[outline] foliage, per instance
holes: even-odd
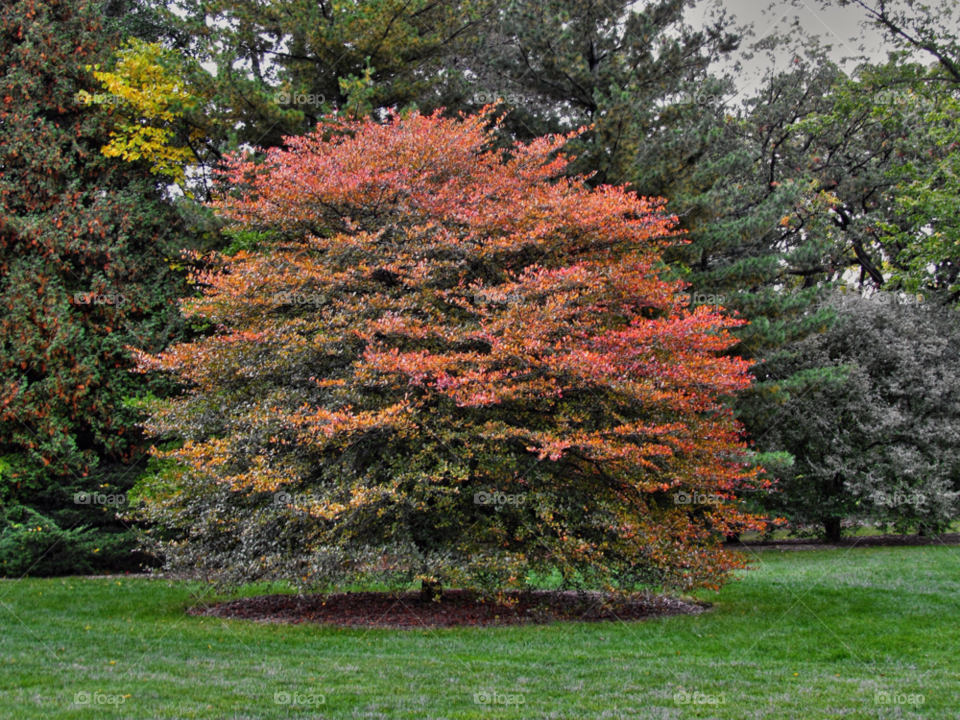
[[[0,457],[4,457],[0,494],[4,512],[1,524],[7,564],[29,559],[19,539],[11,540],[21,517],[38,512],[40,526],[63,534],[63,541],[51,543],[55,553],[71,554],[75,528],[90,526],[89,539],[127,530],[112,512],[73,503],[72,492],[95,491],[106,483],[123,491],[133,483],[137,463],[146,448],[135,426],[137,414],[124,406],[124,399],[152,390],[163,395],[169,384],[131,376],[128,344],[160,348],[182,332],[175,299],[187,291],[182,277],[167,266],[185,241],[178,228],[178,215],[165,200],[146,163],[124,163],[100,154],[114,125],[113,105],[78,101],[78,93],[96,94],[101,90],[83,67],[105,60],[120,41],[118,24],[101,3],[78,0],[30,0],[0,6]],[[89,560],[98,567],[128,568],[130,564],[129,546],[117,555],[101,540],[102,554]],[[55,554],[43,562],[58,563]]]
[[[641,195],[666,197],[692,242],[665,249],[664,257],[676,277],[688,281],[691,298],[712,298],[750,322],[733,331],[740,341],[728,351],[763,366],[766,379],[739,397],[735,411],[759,437],[789,392],[799,392],[817,379],[807,372],[793,378],[786,374],[782,347],[829,327],[833,314],[818,301],[829,286],[856,272],[862,286],[880,288],[891,282],[917,288],[931,261],[944,268],[935,284],[947,288],[958,267],[949,254],[953,224],[949,167],[932,168],[930,154],[948,139],[935,136],[933,120],[950,133],[946,118],[907,112],[889,102],[892,70],[868,66],[851,82],[813,39],[804,43],[790,68],[768,75],[760,89],[739,106],[734,106],[735,78],[717,73],[718,62],[738,47],[743,34],[718,5],[702,28],[688,24],[684,2],[584,4],[578,0],[540,0],[526,3],[492,3],[448,8],[447,26],[467,29],[419,71],[420,84],[398,102],[473,112],[488,101],[504,110],[497,142],[508,147],[513,140],[590,126],[570,141],[571,173],[595,173],[590,183],[625,181]],[[225,105],[253,107],[254,87],[321,94],[318,83],[304,81],[322,67],[328,19],[315,18],[292,27],[294,37],[314,35],[298,53],[284,51],[268,66],[274,29],[321,11],[299,9],[288,17],[273,2],[242,10],[231,4],[214,6],[218,17],[237,18],[236,29],[216,35],[217,43],[249,61],[248,89]],[[360,54],[363,39],[351,41],[349,70],[321,71],[337,78],[332,108],[355,104],[355,113],[381,116],[391,83],[409,68],[383,72],[385,58]],[[279,132],[308,128],[321,107],[305,106],[300,125],[280,123],[271,115],[251,121],[268,145],[279,144]],[[892,59],[900,83],[918,85],[915,67]],[[941,57],[950,57],[950,34],[938,31],[923,37],[941,40]],[[751,49],[757,52],[783,46],[783,39],[769,37]],[[927,236],[921,229],[938,213],[940,232]],[[198,46],[213,47],[197,22],[194,18]],[[393,38],[399,48],[419,41],[401,32]],[[455,46],[462,59],[445,54]]]
[[[806,339],[790,359],[795,372],[824,367],[836,368],[827,381],[813,381],[801,392],[792,394],[758,442],[764,449],[791,453],[795,465],[780,474],[779,490],[763,493],[768,510],[786,515],[796,526],[818,524],[818,533],[839,540],[842,520],[881,522],[901,532],[941,533],[960,513],[960,457],[955,440],[960,432],[960,374],[957,370],[955,350],[960,339],[960,321],[954,312],[918,304],[897,305],[893,293],[865,297],[855,294],[839,295],[833,303],[841,321],[825,333]]]
[[[704,206],[714,208],[714,217],[693,228],[690,245],[676,249],[667,258],[687,268],[692,290],[721,297],[726,306],[752,322],[737,333],[742,341],[733,351],[757,361],[754,371],[759,381],[738,399],[737,413],[759,443],[782,422],[781,409],[789,397],[834,388],[833,360],[820,369],[790,356],[803,338],[826,331],[834,321],[835,309],[818,301],[833,284],[855,283],[865,293],[901,288],[908,258],[916,249],[932,214],[907,211],[904,179],[917,168],[929,170],[936,124],[931,124],[930,105],[919,101],[929,77],[922,67],[894,59],[882,65],[863,65],[849,79],[814,45],[795,58],[789,70],[770,76],[756,96],[745,102],[745,112],[728,122],[731,150],[714,152],[700,163],[705,172],[719,156],[718,184],[701,197]],[[827,500],[818,510],[825,517],[847,517],[847,509],[830,509]],[[890,238],[889,227],[902,229],[903,237]],[[823,498],[819,483],[814,483],[810,495]],[[804,514],[805,501],[791,511]],[[840,484],[837,497],[846,497]]]
[[[574,172],[596,172],[595,183],[635,182],[639,174],[649,176],[641,191],[673,198],[672,190],[688,180],[691,167],[675,139],[683,132],[691,155],[697,152],[705,118],[713,126],[712,109],[686,100],[698,95],[720,95],[730,90],[730,82],[711,77],[707,68],[736,48],[740,39],[726,14],[711,3],[716,13],[702,29],[691,27],[684,16],[688,4],[680,0],[659,0],[642,4],[621,0],[593,4],[579,0],[537,0],[522,3],[500,2],[483,28],[482,42],[468,61],[475,93],[501,99],[512,111],[503,122],[512,137],[531,138],[549,132],[568,132],[583,125],[591,127],[570,144],[577,157],[570,169]],[[668,145],[672,151],[669,160],[660,153]]]
[[[561,130],[581,122],[592,123],[594,130],[578,138],[576,170],[596,173],[595,180],[626,181],[638,194],[665,196],[691,242],[667,248],[663,257],[676,277],[688,281],[692,302],[725,307],[750,323],[733,330],[740,341],[728,351],[760,366],[776,356],[783,346],[824,329],[832,322],[829,311],[812,312],[826,288],[853,269],[868,278],[881,277],[882,257],[870,233],[878,231],[874,220],[885,199],[876,187],[891,185],[884,173],[895,155],[882,136],[896,131],[864,120],[862,115],[833,114],[838,99],[834,88],[847,78],[813,39],[791,49],[782,38],[768,37],[752,51],[779,49],[794,52],[794,62],[780,72],[771,71],[754,94],[737,104],[735,76],[718,74],[719,63],[740,45],[742,34],[719,8],[700,29],[688,24],[685,3],[666,0],[642,5],[624,2],[586,5],[575,0],[545,0],[505,6],[498,16],[497,32],[477,62],[478,86],[488,83],[519,99],[503,124],[516,134]],[[778,405],[780,393],[803,379],[778,376],[775,382],[759,383],[738,398],[736,412],[762,435],[761,421]]]
[[[960,82],[952,92],[935,83],[927,86],[920,85],[901,92],[895,111],[912,115],[924,132],[921,137],[913,139],[914,150],[911,161],[891,175],[898,184],[896,202],[900,215],[899,221],[882,224],[886,241],[898,250],[892,279],[912,293],[923,293],[955,303],[960,297],[960,217],[956,200],[960,191],[960,138],[956,130],[960,115]]]
[[[134,554],[137,540],[122,526],[109,529],[81,526],[64,528],[27,506],[19,505],[5,510],[0,527],[0,573],[3,577],[20,578],[25,575],[46,576],[85,574],[107,567],[112,570],[138,571],[146,557]]]
[[[184,115],[185,110],[198,103],[198,99],[192,95],[177,68],[179,57],[177,53],[165,49],[158,43],[147,43],[132,37],[118,53],[115,71],[101,71],[99,64],[87,67],[120,104],[119,113],[123,118],[110,133],[111,142],[103,147],[103,153],[109,157],[120,157],[126,160],[146,159],[150,164],[152,172],[167,176],[182,186],[185,182],[185,165],[196,157],[189,146],[175,146],[170,143],[174,136],[173,122]],[[189,140],[196,141],[202,137],[202,131],[195,129],[190,133]],[[82,90],[78,96],[88,104],[95,98]]]
[[[891,247],[892,279],[912,293],[922,292],[940,302],[955,303],[960,297],[960,263],[958,221],[955,198],[958,190],[957,173],[960,168],[960,145],[956,131],[957,119],[960,112],[960,35],[957,30],[957,3],[953,0],[926,3],[879,0],[840,0],[840,5],[852,5],[862,10],[867,21],[882,32],[895,49],[886,66],[874,70],[884,81],[882,105],[887,113],[907,118],[911,132],[902,139],[899,150],[908,157],[902,166],[891,170],[890,179],[897,187],[893,198],[900,216],[881,224],[885,242]],[[934,61],[929,67],[919,64],[925,61]]]
[[[929,3],[912,0],[836,0],[839,5],[859,8],[868,22],[883,33],[888,41],[898,50],[897,54],[903,56],[912,51],[918,51],[935,61],[953,83],[960,83],[960,34],[958,30],[958,8],[955,0],[939,0]]]
[[[716,356],[734,343],[726,329],[739,323],[707,308],[687,309],[679,283],[658,280],[660,250],[672,240],[659,204],[610,186],[589,191],[582,178],[563,178],[569,160],[556,154],[569,138],[557,135],[514,147],[502,157],[483,116],[456,121],[415,114],[387,121],[327,119],[312,135],[288,139],[289,150],[270,149],[262,163],[234,157],[226,177],[231,188],[215,207],[239,227],[270,235],[270,250],[219,257],[219,265],[197,275],[204,297],[183,303],[184,314],[216,324],[217,335],[139,356],[141,369],[170,372],[188,388],[184,396],[156,405],[148,426],[152,434],[184,442],[162,456],[179,462],[169,493],[147,493],[143,518],[185,539],[160,545],[172,569],[198,568],[226,582],[279,577],[309,585],[376,577],[498,587],[523,586],[533,574],[559,570],[566,584],[603,582],[625,587],[641,580],[684,587],[715,586],[742,561],[719,546],[723,536],[760,523],[737,509],[736,493],[756,479],[725,397],[749,384],[744,361]]]
[[[498,0],[324,0],[293,0],[250,3],[246,0],[187,0],[175,3],[159,0],[167,43],[191,60],[216,68],[215,74],[194,75],[198,94],[205,96],[214,144],[223,151],[247,144],[263,147],[281,146],[284,136],[310,131],[327,111],[352,109],[356,112],[382,117],[386,109],[417,105],[427,109],[462,106],[464,58],[479,40],[482,26]]]

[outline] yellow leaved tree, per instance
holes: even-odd
[[[142,159],[150,161],[152,172],[170,178],[180,186],[185,187],[185,167],[200,160],[192,145],[206,135],[201,128],[185,129],[180,121],[186,112],[199,106],[202,100],[192,92],[186,79],[186,61],[180,54],[157,43],[149,43],[132,38],[117,54],[118,59],[113,71],[100,70],[100,64],[87,67],[109,92],[120,119],[111,134],[112,141],[101,149],[105,155],[130,161]],[[81,101],[89,104],[99,98],[82,93]]]

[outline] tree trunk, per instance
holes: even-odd
[[[827,518],[824,522],[825,533],[827,542],[838,543],[841,539],[841,518]]]
[[[429,602],[439,600],[442,594],[441,582],[434,581],[422,580],[420,592],[420,599],[424,602]]]

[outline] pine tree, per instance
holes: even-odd
[[[273,1],[252,3],[245,0],[189,1],[177,4],[176,12],[165,11],[163,23],[167,44],[192,60],[216,67],[215,73],[193,73],[189,78],[196,93],[207,99],[207,118],[195,117],[196,124],[214,125],[221,148],[234,149],[243,142],[262,147],[279,146],[284,136],[302,134],[313,129],[318,119],[331,110],[348,110],[357,115],[376,114],[382,118],[384,110],[415,105],[429,110],[441,106],[458,107],[464,92],[460,58],[468,54],[496,0],[373,0]]]

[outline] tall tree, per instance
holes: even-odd
[[[115,519],[116,504],[74,503],[74,493],[87,492],[115,499],[134,482],[132,467],[146,450],[136,428],[136,412],[124,404],[127,398],[162,391],[166,384],[131,377],[128,345],[161,347],[182,331],[175,302],[187,287],[169,265],[184,241],[176,214],[146,163],[127,163],[101,154],[115,123],[114,97],[105,95],[85,66],[106,59],[121,40],[122,28],[103,3],[84,0],[23,0],[0,5],[0,372],[0,501],[3,505],[0,551],[5,572],[74,572],[93,567],[136,568],[125,526]]]
[[[503,2],[482,29],[483,36],[474,56],[467,59],[476,98],[505,99],[513,110],[503,124],[513,137],[530,138],[549,132],[566,132],[585,125],[592,128],[570,146],[579,155],[571,171],[596,173],[593,183],[635,182],[638,174],[662,169],[657,147],[648,157],[649,142],[654,136],[663,141],[680,127],[664,117],[663,110],[691,98],[730,91],[730,83],[711,76],[711,66],[737,47],[740,37],[716,3],[716,17],[703,29],[691,27],[684,16],[688,4],[682,0],[660,0],[642,5],[628,1],[538,0],[531,2]],[[671,186],[684,180],[690,165],[674,161],[671,173],[662,173],[644,185],[643,193],[672,197]],[[689,103],[683,122],[692,128],[687,140],[707,131],[702,116],[703,104]]]
[[[210,68],[213,74],[190,76],[199,94],[207,99],[207,120],[218,119],[219,137],[229,149],[245,142],[264,147],[279,146],[284,136],[310,131],[325,112],[350,108],[362,115],[415,104],[428,109],[457,103],[462,94],[462,74],[458,60],[479,37],[478,29],[495,5],[495,0],[330,0],[293,0],[289,2],[232,0],[170,2],[162,0],[153,5],[164,18],[166,44]]]
[[[892,199],[899,214],[881,226],[886,253],[890,261],[893,281],[915,292],[925,292],[938,302],[956,303],[960,297],[960,232],[960,219],[955,200],[960,187],[956,177],[960,166],[960,136],[956,131],[960,110],[960,35],[957,24],[960,17],[955,0],[941,0],[933,4],[891,0],[840,0],[840,4],[861,8],[866,22],[879,30],[894,48],[887,63],[869,70],[869,79],[880,97],[878,113],[892,114],[904,119],[911,129],[897,148],[908,159],[890,172],[890,180],[897,185]]]

